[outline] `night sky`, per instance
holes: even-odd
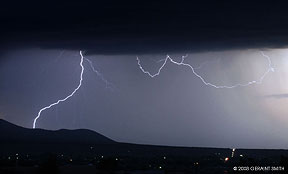
[[[70,1],[60,3],[55,1],[44,2],[28,1],[28,2],[1,4],[0,11],[1,30],[0,55],[0,118],[31,129],[33,121],[40,109],[70,94],[79,84],[81,67],[79,50],[83,51],[85,57],[92,61],[95,67],[109,83],[105,83],[91,68],[88,62],[84,60],[84,70],[82,86],[69,100],[43,112],[37,123],[37,128],[57,130],[65,128],[70,129],[84,128],[94,130],[116,141],[135,143],[186,146],[260,148],[288,148],[287,128],[288,70],[287,48],[288,38],[288,15],[285,4],[278,3],[258,2],[251,3],[223,1],[211,3],[207,1],[202,3],[180,2],[174,4],[163,1],[124,2],[108,1],[98,3]],[[157,77],[152,78],[142,72],[137,63],[136,56],[140,58],[143,69],[155,74],[163,63],[163,59],[169,54],[174,60],[181,61],[181,56],[189,54],[185,61],[194,67],[202,67],[195,69],[206,81],[218,85],[230,85],[258,80],[268,68],[268,61],[260,51],[270,57],[275,72],[269,72],[260,84],[230,89],[218,89],[207,86],[186,67],[173,64],[168,62]]]

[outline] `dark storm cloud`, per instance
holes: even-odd
[[[288,94],[274,94],[272,95],[267,95],[263,97],[268,98],[280,99],[284,99],[288,98]]]
[[[154,53],[164,53],[194,51],[219,50],[245,48],[286,47],[288,42],[288,13],[286,9],[287,5],[283,3],[278,3],[270,4],[266,2],[243,2],[226,1],[202,2],[194,2],[190,1],[173,3],[165,1],[97,1],[93,3],[89,2],[65,1],[58,2],[54,1],[49,1],[45,2],[41,1],[23,1],[18,3],[10,2],[1,4],[0,10],[2,50],[18,47],[27,47],[56,48],[75,50],[81,49],[86,50],[86,54],[131,54]]]

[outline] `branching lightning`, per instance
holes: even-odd
[[[193,74],[197,77],[207,86],[213,87],[216,88],[230,88],[228,89],[239,87],[243,87],[248,86],[254,84],[261,84],[264,79],[270,72],[274,72],[274,68],[272,66],[271,60],[269,56],[260,51],[261,55],[267,58],[268,64],[268,68],[262,75],[259,79],[251,81],[244,83],[240,83],[233,85],[230,86],[222,85],[219,86],[206,81],[202,76],[195,71],[195,69],[199,69],[206,64],[210,62],[211,61],[202,63],[199,67],[193,67],[193,66],[189,64],[184,62],[188,55],[182,56],[182,58],[180,62],[173,60],[168,54],[165,59],[160,59],[162,60],[157,61],[157,63],[163,62],[163,63],[155,74],[150,73],[150,72],[145,70],[142,66],[139,58],[137,57],[136,57],[138,65],[140,69],[143,73],[148,75],[152,78],[153,78],[159,75],[167,63],[169,61],[174,64],[180,66],[185,66],[190,68]],[[72,97],[80,88],[82,85],[83,78],[83,74],[85,69],[83,64],[84,58],[90,65],[90,66],[97,76],[99,76],[104,83],[105,81],[106,87],[110,88],[111,90],[113,85],[105,79],[103,75],[94,67],[92,61],[87,58],[86,59],[83,55],[81,50],[79,53],[81,58],[80,59],[80,64],[81,70],[79,83],[78,85],[69,95],[62,99],[58,99],[60,100],[40,109],[37,115],[34,119],[33,124],[33,128],[36,128],[36,125],[37,121],[40,117],[42,112],[53,107],[54,106],[60,104],[60,103],[65,101]]]
[[[114,87],[114,85],[104,78],[104,76],[94,67],[93,62],[89,59],[85,57],[85,60],[89,63],[91,68],[93,71],[94,72],[95,72],[98,77],[100,77],[101,80],[106,84],[106,88],[108,88],[113,91]]]
[[[272,66],[270,57],[267,55],[263,53],[265,52],[260,51],[261,54],[266,58],[267,58],[268,64],[268,68],[262,75],[259,79],[251,81],[244,83],[240,83],[233,85],[230,86],[222,85],[219,86],[206,81],[202,76],[194,70],[198,68],[195,68],[191,65],[187,63],[184,63],[185,59],[188,55],[182,56],[182,58],[180,62],[173,60],[168,54],[165,59],[161,59],[160,62],[164,61],[163,63],[155,74],[153,74],[148,71],[146,71],[142,66],[139,57],[136,57],[137,62],[140,69],[143,73],[148,75],[152,78],[153,78],[159,75],[167,63],[169,61],[174,64],[180,66],[186,66],[190,68],[193,74],[201,80],[204,84],[204,85],[216,88],[227,88],[229,89],[239,87],[243,87],[248,86],[254,84],[261,84],[264,79],[270,72],[274,72],[274,68]]]
[[[83,60],[84,58],[82,54],[82,51],[80,51],[80,57],[81,55],[80,64],[81,68],[80,79],[78,86],[74,89],[72,93],[63,99],[61,99],[54,103],[50,104],[50,105],[45,107],[41,109],[40,110],[38,113],[37,118],[36,116],[33,122],[33,127],[35,130],[37,121],[40,117],[42,112],[48,109],[49,109],[54,106],[59,104],[60,103],[65,101],[71,97],[78,91],[82,84],[84,69],[85,69],[83,65]]]
[[[114,85],[104,78],[104,77],[94,66],[92,62],[92,61],[87,58],[83,56],[82,51],[80,51],[80,57],[81,55],[80,63],[81,71],[80,76],[80,80],[78,85],[72,92],[72,93],[63,99],[61,99],[54,103],[50,104],[50,105],[43,108],[39,110],[38,114],[35,118],[33,122],[33,128],[36,128],[36,125],[37,121],[40,117],[42,112],[53,107],[54,106],[59,104],[60,103],[65,101],[74,95],[79,89],[82,85],[83,78],[83,74],[85,69],[83,63],[84,59],[85,60],[90,64],[90,66],[94,73],[95,72],[97,76],[99,76],[102,81],[106,84],[106,87],[112,90],[114,89]],[[64,52],[60,53],[63,54],[63,53]]]

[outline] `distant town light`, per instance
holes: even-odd
[[[166,158],[164,155],[163,159],[165,160]]]
[[[231,157],[233,158],[234,157],[235,151],[237,149],[233,148],[232,151]]]
[[[241,155],[240,153],[240,157],[243,157],[242,153]]]
[[[161,165],[160,167],[159,165],[159,169],[162,169]]]

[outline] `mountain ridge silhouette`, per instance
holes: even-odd
[[[91,130],[83,129],[68,130],[66,129],[55,130],[33,129],[25,128],[11,123],[0,118],[0,133],[1,131],[0,138],[2,143],[38,143],[42,144],[47,143],[62,143],[67,144],[65,143],[82,144],[115,144],[116,142],[98,133]]]

